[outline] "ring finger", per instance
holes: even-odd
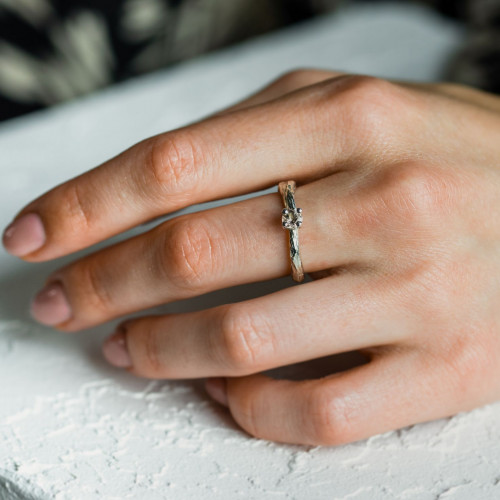
[[[280,224],[281,201],[278,194],[269,194],[236,203],[172,219],[145,233],[97,252],[71,264],[51,275],[45,288],[37,296],[32,305],[32,313],[38,321],[70,331],[86,328],[118,316],[164,303],[199,295],[214,290],[245,283],[271,279],[288,274],[290,270],[287,238]],[[370,260],[376,251],[365,237],[352,235],[350,217],[355,216],[358,200],[352,194],[353,176],[346,171],[298,188],[296,194],[297,205],[303,209],[304,223],[299,232],[302,259],[305,271],[310,272]]]

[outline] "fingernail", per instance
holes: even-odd
[[[102,350],[105,357],[108,362],[116,367],[125,368],[132,366],[132,361],[127,348],[125,330],[121,327],[118,331],[105,340],[102,346]]]
[[[46,237],[44,228],[40,217],[37,214],[31,213],[22,216],[9,225],[4,231],[2,239],[5,249],[11,254],[15,256],[21,257],[30,253],[42,247],[45,242]]]
[[[71,318],[72,312],[64,290],[62,284],[58,282],[54,282],[39,291],[32,301],[30,310],[32,317],[40,323],[52,326],[65,322]]]
[[[227,387],[226,386],[227,384],[225,378],[211,378],[206,380],[205,384],[205,388],[207,392],[214,400],[227,407],[228,407]]]

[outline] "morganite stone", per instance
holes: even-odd
[[[292,230],[298,229],[303,221],[302,213],[299,207],[295,209],[284,209],[282,212],[282,224],[284,228]]]

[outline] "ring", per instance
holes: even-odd
[[[289,181],[284,181],[279,183],[278,190],[282,197],[285,208],[282,211],[282,227],[289,230],[289,246],[292,274],[293,279],[298,282],[304,281],[304,272],[300,256],[299,249],[298,229],[303,223],[302,209],[296,207],[294,196],[296,185],[295,181]]]

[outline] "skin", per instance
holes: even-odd
[[[45,240],[40,249],[19,256],[32,263],[67,255],[161,215],[193,204],[263,189],[289,179],[297,180],[296,204],[303,208],[304,223],[299,232],[304,269],[316,280],[251,300],[191,313],[141,317],[126,321],[115,337],[127,346],[132,366],[125,369],[138,376],[170,379],[206,377],[209,394],[227,406],[237,423],[251,435],[276,441],[317,445],[338,445],[415,423],[451,415],[500,399],[500,98],[470,88],[445,83],[418,84],[308,69],[291,72],[237,105],[185,127],[145,140],[104,164],[43,194],[16,215],[37,214],[43,222]],[[232,285],[274,278],[290,274],[287,238],[280,224],[281,200],[276,193],[165,221],[147,232],[77,260],[49,277],[47,283],[60,282],[71,308],[71,317],[53,326],[69,333],[158,304],[190,297]],[[271,368],[357,349],[370,360],[361,366],[316,380],[275,380],[259,373]],[[53,321],[34,310],[43,323]],[[15,254],[7,236],[3,244]]]

